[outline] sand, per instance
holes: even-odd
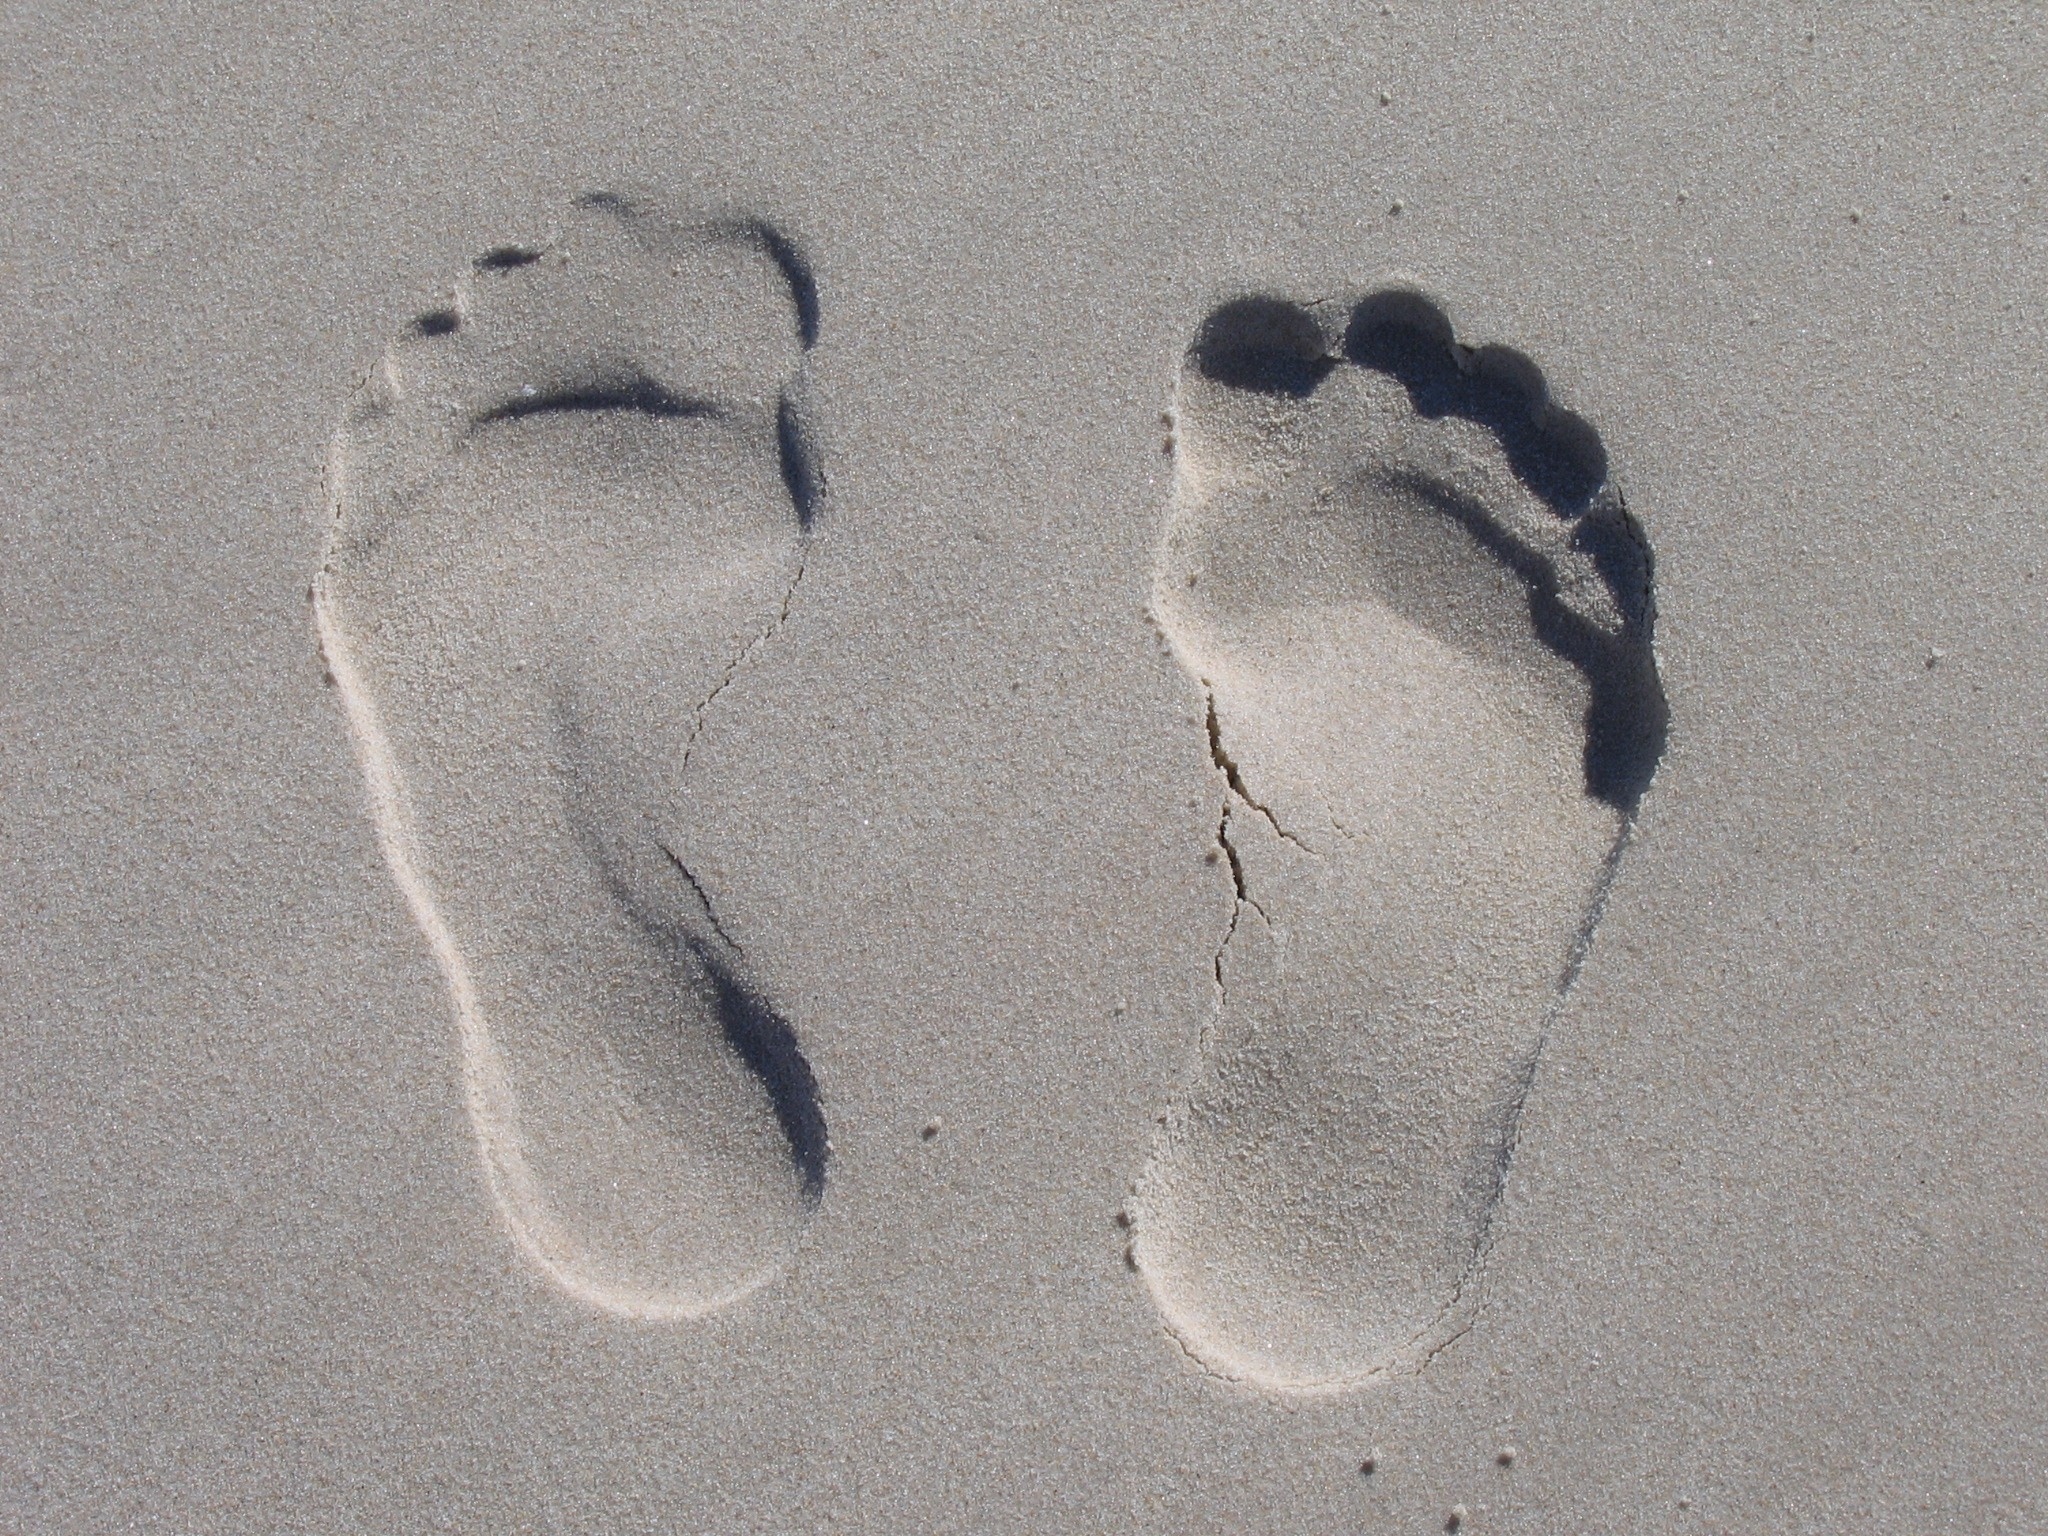
[[[0,625],[6,965],[0,1528],[40,1531],[1442,1531],[2030,1530],[2044,1527],[2044,747],[2043,42],[2036,19],[1447,14],[1407,5],[1303,12],[371,9],[318,26],[283,10],[13,11],[0,23],[13,217],[0,247],[7,548]],[[1420,295],[1504,415],[1440,410],[1351,338],[1352,316],[1386,294]],[[1599,676],[1558,649],[1566,614],[1620,656],[1651,630],[1666,733],[1638,687],[1603,739],[1657,743],[1634,779],[1590,748]],[[1586,520],[1641,531],[1653,590],[1577,535]],[[1197,339],[1242,298],[1272,306],[1237,363]]]

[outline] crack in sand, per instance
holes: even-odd
[[[706,726],[712,706],[734,681],[748,660],[773,639],[790,617],[796,592],[807,570],[807,545],[799,544],[797,567],[785,588],[775,616],[735,654],[716,684],[696,707],[678,764],[678,775],[686,769]],[[708,890],[685,862],[664,840],[655,844],[695,893],[716,936],[744,960],[745,947],[723,926]]]
[[[1223,959],[1248,907],[1270,924],[1270,918],[1261,905],[1250,896],[1248,880],[1239,853],[1228,832],[1233,796],[1225,794],[1216,834],[1217,844],[1225,857],[1233,880],[1234,900],[1229,922],[1212,958],[1212,969],[1217,990],[1219,1014],[1227,1002],[1227,987],[1223,975]]]
[[[1214,764],[1223,774],[1229,787],[1246,805],[1260,814],[1281,839],[1313,856],[1316,851],[1279,823],[1272,811],[1251,794],[1236,763],[1223,744],[1214,685],[1205,677],[1202,681],[1206,704],[1206,723],[1211,756]]]
[[[800,544],[797,567],[784,591],[777,615],[736,653],[719,680],[693,712],[691,727],[685,740],[677,770],[679,774],[686,769],[707,724],[709,712],[716,701],[731,685],[746,662],[778,633],[789,618],[795,594],[807,570],[807,550]]]
[[[658,840],[656,845],[690,886],[703,906],[706,918],[717,937],[742,959],[745,955],[744,946],[727,930],[719,918],[708,890],[684,861],[666,842]]]
[[[1262,905],[1249,895],[1249,882],[1239,853],[1228,832],[1232,801],[1226,796],[1218,822],[1217,842],[1227,861],[1233,880],[1238,907],[1249,906],[1263,918],[1271,920]],[[1234,915],[1232,926],[1233,932],[1237,922]]]

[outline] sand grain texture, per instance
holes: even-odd
[[[2035,1530],[2048,1523],[2043,936],[2048,419],[2041,396],[2048,40],[2037,17],[1442,12],[1418,6],[1050,13],[929,7],[593,10],[369,5],[323,23],[282,8],[11,8],[0,23],[10,221],[1,244],[3,1027],[0,1031],[1,1528],[40,1531],[1443,1531],[1824,1531]],[[1273,489],[1277,522],[1390,464],[1385,426],[1510,522],[1549,515],[1456,419],[1409,421],[1399,385],[1348,357],[1306,394],[1202,413],[1187,361],[1206,318],[1246,295],[1337,311],[1389,289],[1428,295],[1464,345],[1513,348],[1597,437],[1655,556],[1655,647],[1670,729],[1587,947],[1519,1099],[1506,1175],[1476,1218],[1458,1159],[1500,1135],[1459,1132],[1414,1180],[1406,1281],[1329,1239],[1330,1114],[1360,1102],[1352,1030],[1232,1079],[1218,977],[1252,1008],[1267,929],[1293,934],[1277,1020],[1348,1018],[1391,972],[1355,915],[1386,897],[1385,838],[1345,862],[1325,825],[1416,801],[1324,704],[1377,695],[1364,647],[1526,645],[1529,584],[1486,585],[1449,517],[1242,565],[1234,605],[1166,611],[1172,528],[1198,529],[1191,466]],[[1583,793],[1582,674],[1540,647],[1431,699],[1468,765],[1519,720],[1535,791],[1496,888],[1529,901],[1528,946],[1567,954],[1620,811]],[[371,697],[414,814],[414,852],[502,1054],[535,1196],[523,1204],[478,1150],[477,1065],[375,815],[349,695]],[[458,406],[429,457],[348,435],[332,500],[334,431],[388,355]],[[1532,1017],[1482,1052],[1388,1053],[1485,1124]],[[732,1043],[741,1016],[783,1024],[817,1091],[807,1120]],[[1298,1157],[1183,1156],[1207,1060],[1235,1122]],[[351,480],[398,518],[380,586],[330,544]],[[645,199],[678,248],[589,234],[573,199],[596,189]],[[1465,868],[1505,845],[1485,799],[1440,821]],[[309,584],[321,567],[355,666],[328,681]],[[1265,600],[1326,555],[1318,628]],[[783,400],[795,400],[818,483],[788,474]],[[816,325],[763,235],[802,253]],[[1285,453],[1223,451],[1274,414]],[[1451,1328],[1425,1324],[1480,1252]]]

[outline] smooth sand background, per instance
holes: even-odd
[[[0,26],[5,136],[0,814],[7,1012],[0,1057],[0,1526],[25,1531],[1434,1531],[1460,1502],[1477,1530],[2030,1531],[2048,1523],[2043,875],[2048,787],[2045,29],[2032,13],[1647,17],[1583,6],[1506,15],[1405,5],[1314,9],[601,9],[360,6],[318,24],[289,9],[14,7]],[[1142,616],[1167,487],[1157,414],[1206,305],[1250,285],[1310,294],[1406,274],[1449,303],[1464,338],[1521,345],[1601,432],[1656,547],[1673,740],[1594,950],[1535,1086],[1478,1325],[1420,1378],[1336,1398],[1278,1399],[1203,1377],[1175,1351],[1122,1259],[1114,1216],[1204,1018],[1228,878],[1203,862],[1216,806],[1198,699]],[[305,607],[322,535],[321,461],[352,381],[477,248],[535,230],[578,188],[635,182],[757,205],[801,232],[822,281],[818,382],[834,502],[803,596],[750,700],[761,744],[742,841],[777,881],[756,922],[829,1099],[834,1182],[786,1282],[705,1324],[646,1327],[586,1311],[529,1273],[495,1222],[465,1119],[445,988],[382,863]]]

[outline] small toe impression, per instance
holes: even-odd
[[[460,317],[454,309],[441,308],[425,312],[415,318],[410,327],[410,334],[419,338],[431,338],[449,335],[460,329]]]
[[[1391,376],[1405,387],[1415,413],[1426,418],[1459,417],[1491,429],[1516,475],[1563,516],[1581,512],[1609,478],[1605,449],[1590,423],[1552,404],[1544,376],[1531,359],[1507,346],[1460,347],[1445,314],[1423,296],[1406,290],[1389,290],[1369,296],[1355,307],[1344,343],[1345,356],[1354,364]]]
[[[508,244],[494,247],[478,255],[472,263],[478,272],[508,271],[537,264],[541,259],[541,251],[524,246]]]

